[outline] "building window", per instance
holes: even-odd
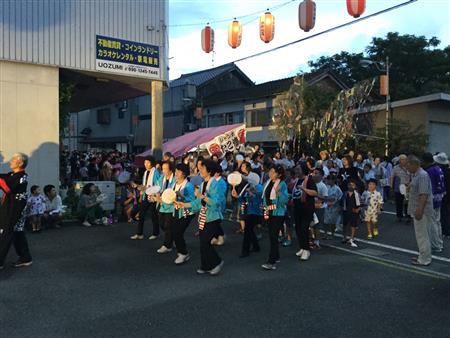
[[[103,109],[98,109],[97,112],[97,123],[103,125],[109,125],[111,122],[111,112],[110,108],[105,108]]]
[[[246,123],[247,127],[257,127],[261,126],[265,127],[271,125],[272,121],[272,115],[273,109],[271,108],[266,108],[262,109],[258,109],[252,110],[246,112],[247,116],[247,120]]]
[[[209,127],[215,127],[219,126],[224,125],[224,114],[214,114],[216,115],[211,115],[207,118],[209,118]]]

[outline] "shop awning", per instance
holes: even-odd
[[[212,141],[216,138],[231,131],[240,127],[243,129],[245,125],[239,124],[232,124],[234,125],[229,125],[207,128],[202,128],[196,131],[180,136],[169,141],[163,144],[163,152],[171,152],[176,158],[194,149],[200,148],[201,149],[206,149],[206,144]],[[152,150],[150,149],[136,156],[142,158],[148,156],[152,154]]]

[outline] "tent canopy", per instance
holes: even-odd
[[[168,152],[172,153],[176,157],[178,157],[201,145],[211,141],[218,136],[241,126],[243,124],[232,124],[234,125],[229,125],[207,128],[202,128],[190,133],[180,136],[169,141],[163,144],[163,152]],[[152,150],[150,149],[136,156],[142,158],[152,155]]]

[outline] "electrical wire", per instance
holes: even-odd
[[[322,31],[294,41],[275,47],[271,49],[260,52],[244,57],[235,60],[227,63],[235,63],[243,61],[252,58],[256,57],[291,46],[296,44],[313,38],[324,34],[329,33],[342,28],[349,26],[385,13],[395,10],[399,8],[413,3],[419,0],[409,0],[399,4],[385,9],[371,14],[340,25],[327,29]]]
[[[213,24],[229,22],[235,19],[239,19],[239,20],[258,15],[257,18],[259,18],[259,16],[263,11],[258,11],[248,14],[244,15],[226,19],[224,19],[208,21],[208,23],[212,25]],[[182,24],[168,25],[169,28],[180,27],[205,26],[205,22],[200,22],[202,23],[190,23]],[[298,0],[292,0],[285,2],[276,6],[272,7],[271,10],[273,12],[279,9],[284,7],[289,4]],[[250,21],[245,23],[244,25],[245,25],[256,20],[255,18]]]

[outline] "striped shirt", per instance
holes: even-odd
[[[419,196],[424,194],[427,195],[427,201],[424,210],[424,214],[431,217],[433,214],[433,199],[431,181],[426,171],[420,168],[416,173],[412,175],[412,180],[410,185],[408,207],[408,215],[414,216],[415,213],[418,206]]]

